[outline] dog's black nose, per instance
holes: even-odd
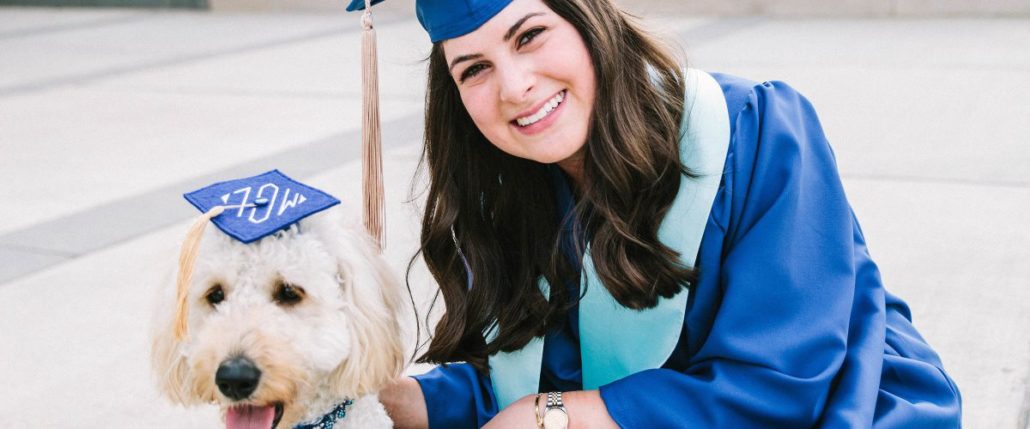
[[[216,384],[221,392],[227,397],[234,400],[243,400],[250,396],[257,388],[261,375],[261,371],[256,367],[252,361],[244,357],[236,357],[223,361],[220,365],[216,373],[215,380]]]

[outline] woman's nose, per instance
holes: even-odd
[[[503,102],[519,104],[526,101],[528,95],[535,84],[536,78],[530,66],[516,62],[511,62],[503,67],[501,74],[500,85],[500,97]]]

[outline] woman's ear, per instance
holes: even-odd
[[[352,344],[350,355],[330,375],[330,383],[341,396],[353,398],[377,392],[401,374],[405,364],[401,331],[398,319],[400,307],[400,284],[391,273],[387,264],[366,234],[355,231],[336,235],[332,248],[337,252],[341,293],[345,302]]]

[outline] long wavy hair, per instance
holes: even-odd
[[[439,286],[447,310],[436,327],[430,346],[418,361],[437,363],[464,361],[487,373],[487,357],[497,352],[517,350],[559,323],[579,297],[569,297],[565,285],[579,274],[560,250],[560,217],[546,165],[508,155],[491,144],[475,126],[448,71],[441,43],[436,43],[429,56],[423,155],[419,171],[427,172],[429,183],[419,251]],[[697,273],[680,263],[678,253],[658,241],[657,231],[679,188],[681,175],[690,174],[679,160],[679,144],[685,85],[681,67],[668,48],[638,26],[636,19],[606,0],[543,0],[546,5],[578,30],[591,56],[598,85],[584,154],[583,181],[574,212],[602,284],[622,305],[636,310],[655,306],[660,297],[671,297],[692,284]],[[537,284],[542,276],[553,286],[546,298]],[[496,334],[487,340],[488,329]],[[576,246],[580,257],[585,249]]]

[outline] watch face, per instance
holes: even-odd
[[[560,409],[548,409],[544,416],[544,429],[564,429],[568,427],[568,422],[569,420],[566,412]]]

